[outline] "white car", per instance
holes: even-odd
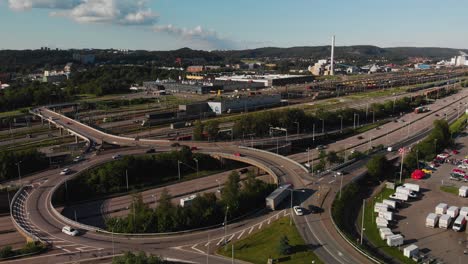
[[[112,159],[116,160],[121,158],[122,156],[119,154],[115,154],[117,155],[114,155],[113,154]]]
[[[304,214],[303,210],[302,208],[298,206],[294,206],[293,209],[296,215],[301,216]]]
[[[463,169],[468,169],[468,164],[462,164],[458,165],[458,168]]]
[[[78,156],[74,158],[73,161],[74,162],[79,162],[84,160],[84,157],[82,156]]]
[[[67,175],[72,171],[68,168],[63,169],[60,173],[60,175]]]
[[[77,236],[79,234],[78,230],[73,228],[69,226],[65,226],[62,228],[62,232],[68,235],[73,236]]]

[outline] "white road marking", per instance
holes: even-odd
[[[245,232],[247,230],[243,230],[237,238],[238,239],[240,239]]]
[[[222,237],[218,242],[216,245],[218,246],[219,245],[224,241],[224,237]]]
[[[232,234],[232,236],[226,241],[231,241],[235,235],[236,234]]]
[[[261,222],[258,228],[259,229],[261,229],[263,224],[263,222]]]
[[[209,246],[210,242],[209,240],[204,246],[207,247]]]
[[[201,250],[196,248],[196,246],[199,244],[196,244],[191,247],[191,248],[196,251],[203,254],[204,252],[205,254],[205,252]]]
[[[322,181],[324,178],[323,177],[319,179],[318,182]]]
[[[330,184],[336,181],[336,179],[333,180],[328,182]]]
[[[248,234],[252,234],[250,233],[254,230],[254,226],[252,226],[249,231]]]
[[[267,224],[269,225],[271,222],[271,218],[269,218]]]

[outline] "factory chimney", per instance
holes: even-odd
[[[331,53],[331,60],[330,75],[334,75],[334,56],[335,40],[335,35],[332,36]]]

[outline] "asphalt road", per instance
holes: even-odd
[[[35,186],[33,190],[26,199],[26,204],[24,210],[29,213],[26,221],[34,227],[43,239],[53,243],[55,247],[61,243],[65,244],[70,243],[78,246],[70,246],[69,252],[74,252],[71,248],[83,252],[93,251],[108,252],[114,246],[119,250],[130,250],[141,249],[162,254],[166,256],[186,259],[198,262],[206,262],[206,256],[202,250],[187,250],[184,246],[198,244],[207,241],[207,234],[216,240],[225,238],[223,229],[218,229],[175,236],[163,236],[147,238],[132,238],[112,237],[99,233],[89,232],[77,237],[69,237],[60,232],[60,228],[64,225],[63,221],[55,216],[49,203],[53,186],[63,183],[64,178],[57,175],[58,171],[53,175],[49,175],[47,181]],[[217,152],[229,155],[236,152],[242,153],[246,159],[258,162],[272,169],[277,175],[281,182],[292,182],[296,189],[306,189],[306,193],[313,194],[302,204],[307,208],[308,204],[313,202],[314,193],[320,194],[314,186],[325,180],[330,186],[330,193],[336,192],[337,187],[330,175],[320,178],[314,178],[304,172],[302,168],[289,160],[275,156],[274,154],[245,149],[240,149],[227,143],[191,143],[187,144],[196,144],[202,152]],[[336,237],[336,231],[328,226],[325,218],[314,222],[314,216],[300,218],[294,217],[295,221],[305,220],[305,222],[299,222],[299,230],[309,244],[319,246],[314,250],[325,263],[368,263],[367,259],[356,252],[347,248],[347,244],[339,237]],[[123,145],[137,145],[141,146],[156,145],[160,147],[168,146],[171,142],[165,141],[151,141],[141,140],[137,142],[132,139],[118,137],[102,133],[70,119],[65,118],[45,108],[41,108],[42,114],[57,118],[56,122],[60,125],[79,132],[80,134],[98,142],[106,141],[111,143],[116,142]],[[74,169],[78,171],[109,159],[109,154],[90,158],[88,162],[75,165]],[[236,223],[231,227],[228,236],[237,234],[237,227],[241,233],[243,228],[258,225],[262,217],[244,220],[249,221],[240,226]],[[225,258],[216,259],[216,263],[228,263]],[[449,105],[454,102],[447,98],[445,104]],[[76,259],[78,257],[75,253],[72,258]],[[466,89],[461,93],[466,94]],[[415,127],[415,131],[419,129]]]

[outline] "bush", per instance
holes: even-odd
[[[7,258],[14,256],[14,251],[13,251],[11,246],[7,246],[3,247],[0,251],[0,259]]]
[[[29,254],[38,252],[43,250],[45,247],[42,243],[36,242],[28,242],[21,250],[20,248],[19,254]]]

